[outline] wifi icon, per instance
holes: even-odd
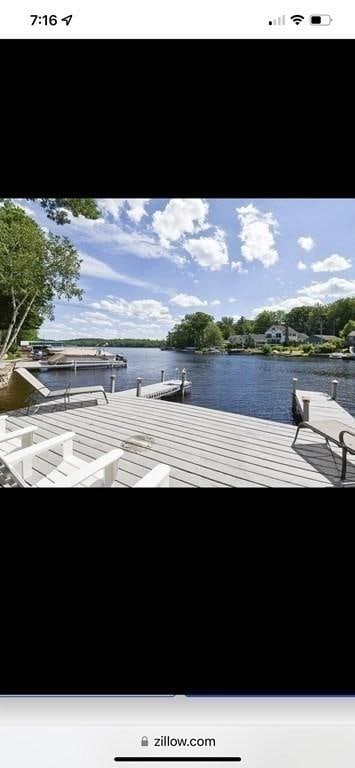
[[[291,20],[297,25],[298,25],[304,20],[304,16],[303,16],[299,14],[295,14],[291,16]]]

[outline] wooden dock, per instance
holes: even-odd
[[[139,392],[140,392],[139,396],[148,399],[161,399],[168,398],[175,395],[181,394],[182,388],[182,384],[181,379],[171,379],[160,383],[143,386],[141,386]],[[137,388],[116,392],[117,397],[133,397],[137,395]],[[192,386],[190,381],[184,381],[183,388],[185,394],[190,391]]]
[[[127,363],[122,361],[103,361],[99,360],[97,361],[68,361],[67,363],[59,364],[47,364],[40,361],[30,361],[18,362],[14,365],[15,369],[20,367],[30,370],[44,371],[59,370],[75,370],[80,369],[115,368],[127,367]]]
[[[335,419],[350,426],[348,427],[355,432],[355,419],[334,399],[329,394],[322,392],[318,392],[303,390],[296,390],[295,395],[295,404],[297,413],[301,419],[307,417],[305,420],[315,421],[329,419]],[[308,413],[305,414],[305,402],[308,403]]]
[[[148,471],[161,462],[171,467],[171,487],[247,487],[251,488],[286,487],[299,488],[330,487],[339,483],[341,459],[339,450],[330,451],[321,437],[305,429],[293,449],[292,444],[296,426],[181,403],[117,393],[108,395],[109,404],[82,407],[79,400],[71,410],[60,410],[50,413],[38,412],[27,416],[26,411],[9,413],[8,419],[10,430],[33,424],[39,427],[34,442],[68,431],[75,431],[74,450],[79,457],[88,460],[98,457],[116,446],[124,451],[115,485],[119,487],[131,487]],[[61,460],[55,450],[35,459],[31,483],[35,483]],[[355,480],[355,463],[353,457],[348,458],[348,480]],[[6,485],[10,479],[0,471],[0,484]]]

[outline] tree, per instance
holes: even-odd
[[[258,314],[254,321],[254,333],[265,333],[269,327],[277,322],[276,317],[277,313],[276,312],[264,310]]]
[[[64,296],[69,300],[73,297],[81,298],[82,291],[77,284],[80,274],[80,259],[76,251],[67,238],[50,234],[46,235],[39,225],[21,209],[10,202],[6,201],[0,209],[0,306],[4,308],[2,324],[4,333],[0,347],[0,359],[6,354],[18,336],[28,317],[33,325],[33,316],[53,317],[53,300]]]
[[[238,321],[234,324],[234,332],[236,335],[243,334],[249,334],[254,332],[254,321],[246,319],[244,316],[241,316]]]
[[[48,218],[61,225],[66,223],[70,223],[69,212],[76,218],[80,215],[90,219],[96,219],[100,217],[101,213],[94,199],[90,198],[89,199],[77,198],[26,198],[29,200],[38,202],[45,211]],[[11,202],[10,199],[0,198],[0,203]]]
[[[64,198],[27,198],[30,200],[37,201],[44,209],[49,219],[53,220],[58,224],[70,223],[70,219],[67,212],[70,212],[75,218],[80,215],[90,219],[96,219],[100,217],[100,211],[97,205],[93,199],[88,199],[76,198],[72,199]]]
[[[254,348],[255,346],[255,341],[252,336],[248,334],[244,340],[244,348]]]
[[[286,318],[288,325],[293,328],[300,333],[304,333],[310,335],[312,331],[313,320],[314,312],[314,307],[304,306],[296,307],[291,310],[287,313]]]
[[[333,335],[339,335],[340,332],[349,320],[355,320],[355,298],[348,298],[340,299],[327,306],[329,330]]]
[[[203,335],[206,327],[211,323],[213,323],[213,317],[205,313],[199,312],[191,314],[187,314],[181,322],[175,326],[169,337],[171,344],[168,344],[178,348],[182,348],[188,346],[195,346],[199,349],[203,344]]]
[[[230,317],[224,316],[216,324],[219,328],[222,334],[224,339],[227,339],[233,334],[234,330],[235,321],[234,321],[233,317]]]
[[[355,331],[355,320],[349,320],[345,325],[341,332],[341,336],[346,339],[349,334],[353,331]]]
[[[211,323],[206,326],[203,335],[203,340],[204,346],[209,347],[222,347],[224,342],[224,338],[221,330],[219,326],[215,323]]]

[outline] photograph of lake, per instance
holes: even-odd
[[[0,202],[0,486],[45,487],[310,487],[355,487],[355,199],[190,198],[98,199],[3,198]]]

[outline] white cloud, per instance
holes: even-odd
[[[98,199],[97,203],[101,211],[105,214],[113,217],[117,221],[119,220],[122,214],[123,210],[126,210],[129,218],[135,223],[139,223],[143,216],[146,216],[145,206],[150,200],[149,198],[145,199],[122,199],[114,198],[112,199]]]
[[[279,299],[275,298],[271,299],[269,304],[254,308],[251,313],[251,317],[253,318],[261,312],[266,310],[267,311],[275,311],[282,310],[287,312],[294,308],[304,306],[313,306],[318,303],[323,303],[318,299],[305,296],[300,297],[292,297],[285,299]]]
[[[99,260],[83,252],[79,252],[80,257],[82,258],[81,271],[82,275],[124,283],[144,288],[153,289],[158,288],[154,284],[120,273],[115,270],[106,263]]]
[[[195,284],[199,284],[200,281],[198,279],[194,279],[193,282]]]
[[[159,237],[162,244],[167,248],[173,242],[179,240],[183,235],[196,233],[204,227],[209,207],[208,202],[198,198],[187,199],[176,198],[170,200],[163,211],[157,211],[153,214],[152,221],[152,225],[153,229]]]
[[[129,301],[119,297],[112,299],[105,299],[91,303],[92,308],[96,310],[103,310],[111,315],[116,315],[125,317],[136,318],[140,320],[152,320],[164,323],[169,323],[173,322],[173,318],[168,307],[161,302],[153,299],[146,299]]]
[[[267,213],[263,213],[256,208],[253,204],[236,209],[241,226],[241,233],[239,236],[243,243],[241,250],[242,256],[248,261],[258,260],[267,268],[275,264],[278,260],[279,256],[275,246],[274,234],[278,233],[278,223],[271,212]]]
[[[313,283],[309,286],[303,288],[298,291],[302,296],[313,297],[317,299],[322,299],[329,298],[329,299],[348,296],[355,296],[355,279],[351,279],[349,280],[342,278],[333,277],[327,281],[318,283]]]
[[[208,268],[212,271],[219,271],[224,265],[228,264],[229,257],[227,245],[225,241],[225,233],[219,228],[217,228],[215,235],[211,237],[189,238],[184,244],[184,248],[189,252],[192,257],[200,266]]]
[[[310,268],[315,272],[328,272],[343,271],[348,269],[352,267],[352,262],[344,257],[337,254],[334,254],[321,261],[314,262],[310,264]]]
[[[125,199],[111,198],[113,199],[97,199],[97,204],[100,210],[104,215],[108,215],[112,217],[117,220],[120,218],[123,207],[126,201]]]
[[[105,244],[109,245],[111,251],[114,249],[119,252],[126,252],[137,257],[147,259],[165,258],[179,265],[186,263],[186,257],[176,253],[175,248],[164,248],[155,235],[150,235],[145,232],[132,231],[125,231],[122,226],[114,221],[106,221],[102,218],[93,221],[80,216],[71,222],[70,226],[75,234],[90,244],[96,243],[100,245]]]
[[[219,300],[214,300],[210,302],[210,306],[217,306],[221,304],[221,301]]]
[[[248,272],[248,270],[244,268],[241,261],[236,261],[238,262],[232,261],[231,264],[231,269],[232,271],[236,271],[240,274],[247,274]]]
[[[85,318],[95,321],[98,320],[104,320],[108,321],[109,319],[106,314],[105,314],[101,312],[94,312],[88,311],[84,313]]]
[[[181,293],[174,296],[169,302],[178,306],[183,307],[205,306],[209,303],[206,301],[204,301],[195,296]]]
[[[145,209],[145,205],[150,202],[150,199],[128,199],[127,201],[130,209],[128,212],[128,217],[136,223],[139,223],[143,216],[148,215]]]
[[[306,264],[301,260],[300,259],[297,266],[299,270],[306,270],[308,268]]]
[[[230,298],[228,299],[229,303],[235,303],[236,301],[236,299],[234,298]]]
[[[297,242],[303,250],[309,251],[313,249],[315,245],[315,242],[312,237],[306,236],[308,237],[302,237],[298,238]]]

